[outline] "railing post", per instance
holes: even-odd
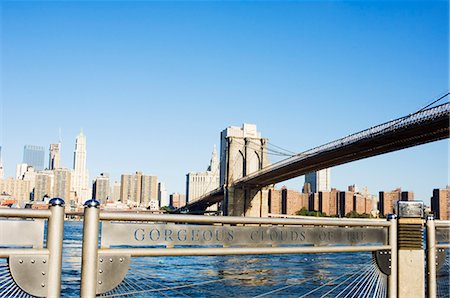
[[[427,219],[426,224],[427,240],[426,244],[427,248],[427,266],[428,274],[427,278],[428,284],[428,298],[435,298],[436,296],[436,243],[435,230],[434,215],[428,215],[426,219]]]
[[[397,201],[398,219],[398,297],[403,298],[408,298],[413,297],[418,298],[425,297],[425,253],[423,245],[423,228],[424,224],[423,215],[423,202],[419,201]]]
[[[93,199],[92,199],[85,202],[83,230],[82,258],[81,279],[81,297],[91,298],[96,296],[97,284],[97,268],[98,246],[99,224],[99,202]]]
[[[398,278],[398,266],[397,255],[398,251],[397,244],[397,216],[394,214],[389,214],[386,219],[390,222],[389,233],[389,244],[391,247],[391,273],[388,279],[388,298],[397,298],[398,282],[397,284]]]
[[[47,236],[47,248],[49,252],[49,266],[47,292],[47,297],[60,297],[61,283],[62,257],[62,249],[64,234],[64,200],[58,198],[54,198],[49,201],[51,213],[48,223]]]

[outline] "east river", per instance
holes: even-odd
[[[363,292],[369,292],[369,297],[385,297],[385,289],[386,279],[373,264],[371,253],[341,253],[337,254],[270,255],[250,256],[177,257],[158,257],[134,258],[124,282],[112,294],[119,297],[298,297],[305,294],[309,297],[335,297],[341,295],[351,297]],[[62,283],[62,297],[79,297],[80,283],[82,222],[75,222],[67,221],[65,225]]]

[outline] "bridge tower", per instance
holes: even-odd
[[[268,212],[268,187],[251,186],[237,189],[233,186],[233,182],[254,172],[257,171],[270,164],[267,155],[267,139],[261,137],[261,133],[257,131],[256,125],[252,124],[243,124],[243,127],[229,127],[221,132],[220,165],[220,184],[224,189],[224,201],[222,207],[223,214],[233,216],[266,216]]]

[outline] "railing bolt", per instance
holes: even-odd
[[[31,259],[31,263],[34,264],[35,262],[34,258],[32,261]]]
[[[102,281],[98,281],[99,284],[102,284]]]
[[[44,272],[42,272],[42,275],[46,275],[46,273]]]
[[[43,283],[42,282],[41,287],[45,287],[45,284]]]
[[[113,259],[111,258],[108,260],[111,262],[113,262]]]
[[[20,259],[19,262],[21,265],[23,262],[23,260]]]
[[[103,273],[103,270],[101,269],[100,268],[99,273]]]

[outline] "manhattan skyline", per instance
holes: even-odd
[[[362,3],[357,2],[237,3],[72,2],[2,2],[2,50],[1,147],[6,176],[12,176],[21,159],[23,145],[28,144],[44,146],[59,142],[58,129],[62,129],[61,167],[71,167],[75,136],[82,127],[87,137],[87,166],[92,178],[102,172],[110,173],[112,180],[119,180],[120,174],[141,171],[158,176],[170,192],[185,193],[186,173],[206,170],[212,147],[219,144],[220,131],[229,126],[239,126],[243,123],[254,123],[270,142],[294,152],[300,152],[361,130],[414,112],[448,91],[448,2]],[[448,140],[444,140],[331,168],[331,186],[343,190],[349,185],[368,186],[371,193],[398,187],[415,192],[415,198],[428,202],[434,188],[444,188],[448,183]],[[290,188],[301,189],[304,177],[285,183]]]

